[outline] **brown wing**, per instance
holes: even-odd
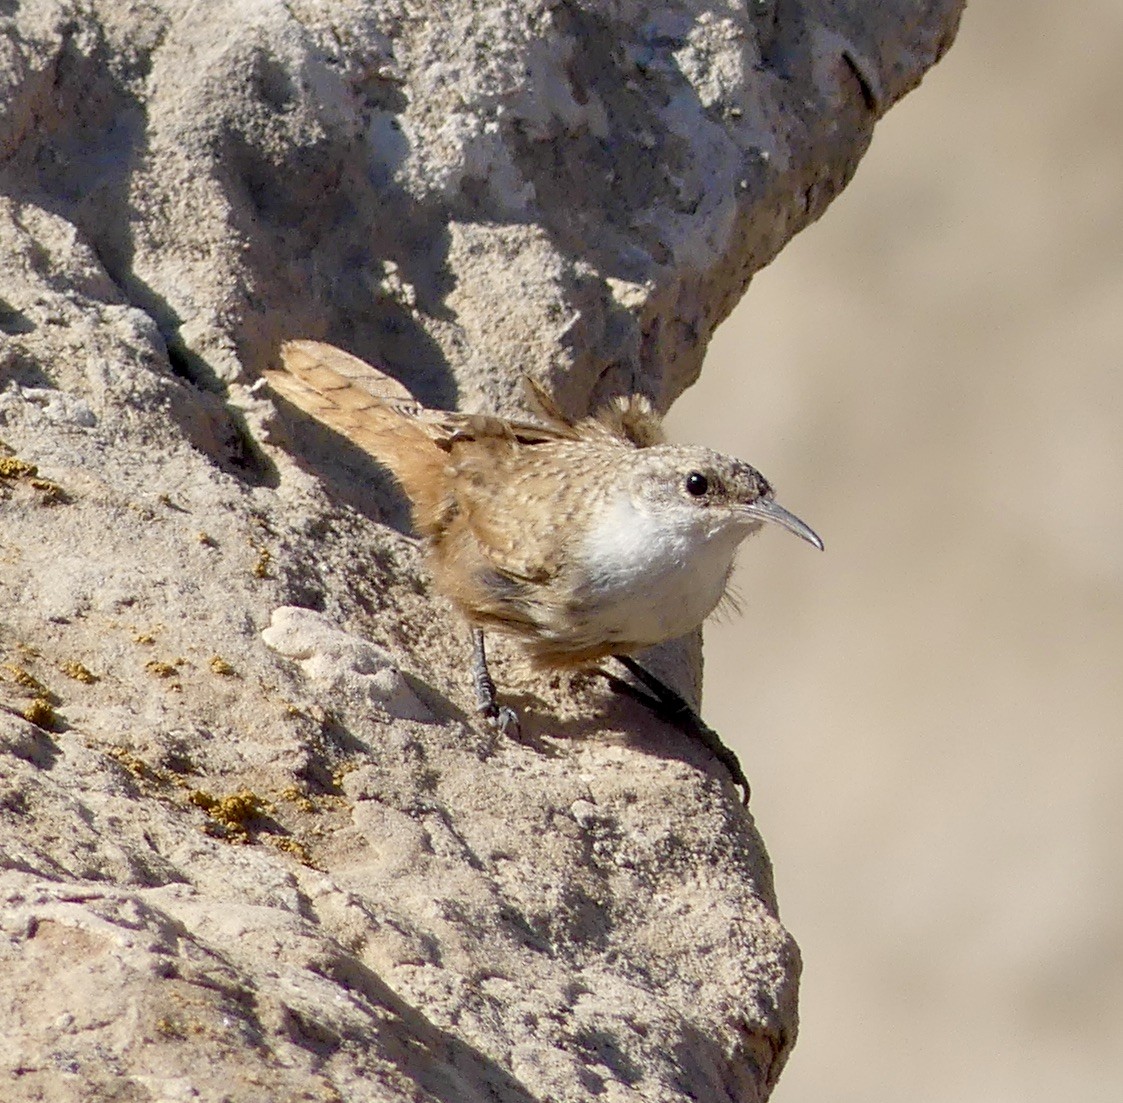
[[[552,439],[537,439],[536,447],[520,448],[521,438],[514,443],[476,440],[471,448],[453,448],[453,468],[459,517],[457,524],[469,529],[486,563],[514,582],[544,583],[559,573],[569,558],[568,541],[579,528],[580,515],[589,508],[585,495],[569,493],[573,480],[557,477],[585,465],[597,452],[614,464],[619,453],[664,443],[662,423],[646,396],[634,395],[617,399],[590,417],[571,423],[535,380],[524,375],[524,387],[557,435]],[[509,612],[509,600],[503,606]]]
[[[571,437],[573,431],[564,425],[550,427],[488,415],[436,410],[423,406],[401,382],[356,357],[327,343],[295,339],[280,346],[284,371],[267,371],[262,374],[267,384],[298,407],[367,449],[367,442],[352,435],[363,435],[363,415],[374,409],[387,410],[403,418],[412,419],[423,425],[436,445],[446,450],[454,442],[492,437],[516,440],[528,444]]]
[[[262,373],[267,385],[292,404],[364,450],[389,468],[413,504],[415,526],[422,535],[436,537],[452,507],[450,474],[454,451],[463,456],[466,446],[504,452],[511,446],[539,444],[566,438],[566,431],[480,414],[466,414],[430,409],[420,404],[404,385],[375,367],[327,343],[305,340],[285,342],[281,348],[282,369]]]
[[[599,419],[591,418],[572,426],[540,388],[535,395],[551,425],[544,426],[486,415],[433,410],[421,405],[400,382],[344,351],[319,341],[287,341],[281,348],[283,370],[262,373],[269,386],[289,402],[359,446],[388,467],[411,500],[417,530],[432,541],[435,556],[450,553],[472,561],[479,585],[503,588],[504,580],[539,582],[555,575],[563,558],[565,538],[584,502],[559,493],[555,472],[581,462],[580,452],[588,448],[631,449],[638,442]]]
[[[639,448],[649,447],[666,441],[661,419],[647,395],[637,394],[618,397],[601,407],[592,415],[576,421],[567,418],[552,398],[535,379],[526,374],[523,378],[524,389],[539,413],[551,427],[566,437],[607,443],[612,442],[627,444]]]

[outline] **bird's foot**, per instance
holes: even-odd
[[[615,659],[630,673],[643,688],[604,672],[612,688],[635,699],[662,719],[671,724],[706,748],[727,768],[734,782],[743,792],[742,804],[748,806],[751,788],[736,754],[725,745],[715,731],[709,727],[683,697],[629,656],[615,655]]]
[[[502,736],[515,739],[521,738],[521,726],[517,711],[507,706],[499,706],[495,684],[488,671],[482,631],[476,629],[474,633],[473,677],[478,711],[488,724]]]
[[[485,708],[481,707],[480,712],[490,727],[503,737],[517,740],[521,738],[521,724],[518,713],[510,707],[497,705],[491,708]]]

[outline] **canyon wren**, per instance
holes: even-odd
[[[551,669],[591,667],[609,656],[619,661],[653,696],[612,677],[614,687],[632,694],[708,747],[730,770],[748,800],[748,783],[738,761],[679,695],[632,659],[634,653],[697,629],[724,597],[740,543],[767,522],[778,524],[821,550],[824,544],[809,526],[775,502],[769,482],[749,464],[703,447],[666,443],[658,415],[645,395],[620,397],[591,416],[576,420],[568,418],[532,379],[525,377],[542,423],[424,408],[401,383],[344,351],[317,341],[295,340],[281,346],[282,370],[263,373],[269,386],[296,407],[336,431],[388,468],[411,502],[414,528],[425,544],[433,583],[474,628],[476,690],[480,712],[503,730],[518,729],[513,711],[498,706],[484,651],[484,631],[512,636],[536,666]]]

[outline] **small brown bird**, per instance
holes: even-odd
[[[650,401],[637,395],[619,399],[590,417],[570,421],[532,380],[526,379],[544,423],[426,409],[397,381],[348,353],[317,341],[289,341],[280,350],[285,371],[267,371],[263,377],[278,394],[369,453],[389,469],[411,502],[414,527],[426,543],[432,580],[474,628],[476,685],[481,713],[506,729],[517,724],[512,711],[499,708],[486,664],[483,631],[513,636],[535,664],[549,669],[586,667],[613,656],[654,695],[654,699],[613,678],[613,683],[674,720],[717,755],[748,795],[748,784],[736,758],[681,697],[635,662],[632,653],[695,630],[724,597],[739,544],[766,522],[775,522],[822,550],[822,541],[809,527],[774,501],[772,488],[760,473],[741,461],[701,447],[668,444]]]

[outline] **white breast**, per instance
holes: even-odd
[[[737,547],[747,532],[738,525],[717,526],[698,509],[684,502],[682,508],[652,512],[623,492],[595,519],[580,549],[584,577],[578,597],[589,624],[604,639],[648,645],[676,638],[699,626],[722,598]]]

